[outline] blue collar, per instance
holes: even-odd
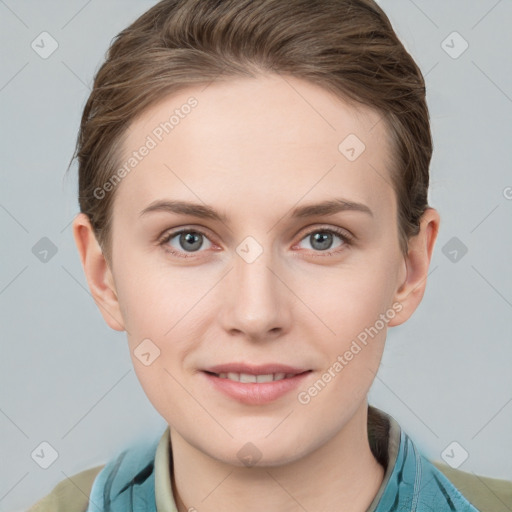
[[[367,512],[392,512],[396,511],[419,512],[431,511],[440,512],[478,512],[441,472],[422,455],[411,440],[394,419],[381,411],[377,410],[380,416],[387,419],[391,425],[389,438],[378,441],[390,456],[383,482]],[[90,496],[87,512],[169,512],[157,510],[155,492],[155,455],[160,438],[149,442],[142,442],[128,448],[108,462],[95,479]],[[172,463],[172,453],[168,454]]]
[[[384,480],[380,491],[367,512],[389,512],[396,511],[419,512],[433,511],[438,512],[479,512],[441,472],[421,454],[403,429],[400,433],[400,443],[397,458],[389,474],[389,478]]]

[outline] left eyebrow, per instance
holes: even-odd
[[[358,211],[366,213],[373,217],[373,213],[367,205],[339,198],[336,199],[324,201],[319,203],[302,206],[294,209],[291,216],[295,218],[299,218],[310,217],[318,215],[332,215],[344,211]]]

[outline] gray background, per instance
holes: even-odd
[[[140,437],[160,435],[166,425],[145,396],[132,369],[124,333],[113,332],[105,324],[90,295],[74,244],[70,223],[78,210],[76,195],[76,165],[65,175],[74,145],[81,112],[95,73],[113,36],[156,2],[146,0],[0,1],[0,51],[3,63],[0,74],[1,160],[0,220],[2,243],[0,274],[1,341],[0,374],[0,434],[2,441],[0,480],[0,511],[23,510],[68,476],[108,460],[115,452]],[[440,460],[446,447],[456,440],[451,459],[461,458],[463,448],[469,455],[459,469],[481,475],[512,479],[512,273],[509,266],[512,259],[512,182],[510,146],[512,111],[511,32],[512,2],[508,0],[459,1],[381,0],[401,39],[425,73],[435,146],[430,201],[443,217],[425,299],[409,323],[390,330],[386,352],[369,401],[393,415],[429,458]],[[47,469],[42,469],[30,455],[45,440],[58,452],[58,459]],[[30,45],[45,30],[59,43],[56,51],[44,60]],[[44,236],[51,240],[58,252],[42,262],[34,247]],[[464,44],[455,30],[470,46],[457,57]]]

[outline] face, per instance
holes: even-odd
[[[339,434],[363,405],[381,359],[387,329],[402,306],[395,300],[407,269],[399,245],[396,198],[389,175],[390,152],[385,124],[376,112],[360,106],[357,110],[317,86],[297,79],[267,75],[256,78],[231,80],[188,89],[165,99],[135,120],[124,143],[124,162],[134,157],[132,168],[116,187],[112,229],[112,277],[135,371],[150,401],[175,432],[193,446],[220,461],[241,466],[240,449],[251,441],[266,464],[277,465],[303,457]],[[220,373],[237,373],[245,368],[218,368],[230,364],[246,365],[244,373],[297,374],[273,383],[235,383]]]

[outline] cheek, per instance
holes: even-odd
[[[390,260],[386,261],[376,258],[374,261],[339,270],[336,275],[316,283],[323,286],[314,287],[314,294],[310,285],[310,297],[312,308],[321,319],[312,336],[318,344],[319,351],[324,354],[322,370],[319,377],[322,381],[316,386],[321,389],[326,380],[329,389],[317,403],[318,407],[332,400],[336,403],[355,404],[368,392],[378,370],[385,344],[388,322],[392,320],[396,312],[392,307],[393,299],[393,266]],[[307,320],[302,328],[307,329]],[[307,293],[305,287],[302,293]]]
[[[118,286],[119,292],[118,298],[121,305],[126,327],[130,352],[134,366],[142,384],[171,378],[165,371],[172,373],[180,370],[189,353],[193,352],[204,336],[204,318],[210,315],[210,310],[205,310],[208,300],[201,300],[216,281],[198,277],[191,271],[187,272],[183,269],[160,268],[140,263],[136,272],[129,273],[128,261],[124,267],[125,273]],[[153,359],[153,352],[159,355],[147,368],[139,359],[139,355],[149,352],[150,356],[142,359]]]
[[[178,320],[184,317],[205,292],[206,283],[195,275],[193,270],[175,268],[171,269],[153,261],[150,256],[137,258],[129,257],[119,261],[117,268],[119,277],[116,281],[119,303],[121,308],[127,331],[134,337],[164,338],[174,326]]]
[[[322,367],[318,373],[317,379],[311,388],[302,390],[304,394],[300,403],[315,403],[314,407],[321,411],[326,407],[331,413],[341,418],[350,410],[355,409],[367,394],[377,374],[384,349],[388,322],[393,318],[394,310],[387,306],[387,295],[378,293],[370,287],[366,289],[346,287],[343,291],[352,293],[343,294],[333,299],[330,305],[326,303],[327,311],[323,321],[335,332],[322,335],[316,337],[318,351],[323,354]],[[337,404],[335,409],[332,404]]]
[[[374,324],[381,314],[386,312],[392,304],[394,293],[394,272],[391,265],[386,267],[374,262],[370,264],[341,268],[337,271],[329,274],[318,275],[316,279],[304,284],[301,290],[301,297],[306,297],[305,303],[309,302],[311,307],[335,334],[346,340],[355,337],[361,330]]]

